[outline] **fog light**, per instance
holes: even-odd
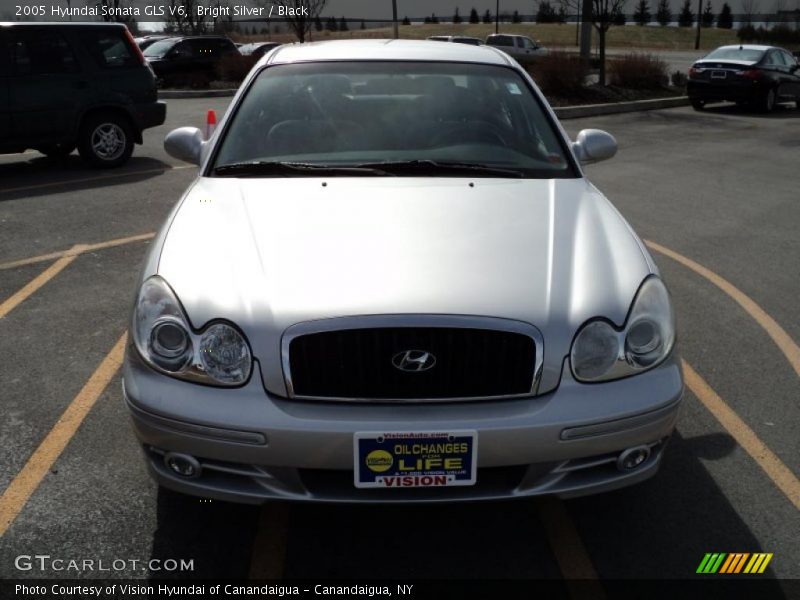
[[[198,461],[193,457],[188,455],[173,453],[167,453],[164,458],[164,463],[171,471],[180,476],[186,478],[195,478],[199,476],[201,472],[201,467]]]
[[[644,463],[650,455],[650,448],[647,446],[641,446],[627,449],[621,453],[617,460],[617,468],[622,471],[626,471],[635,469]]]

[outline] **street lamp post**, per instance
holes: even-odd
[[[393,31],[394,39],[398,39],[399,35],[397,17],[397,0],[392,0],[393,22]]]
[[[495,14],[496,22],[495,33],[499,33],[499,0],[496,0],[496,16]]]

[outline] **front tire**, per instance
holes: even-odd
[[[87,118],[82,127],[78,147],[79,153],[83,159],[98,168],[111,168],[121,166],[129,159],[132,154],[134,142],[132,128],[129,122],[125,117],[111,113],[95,115]]]
[[[769,88],[760,100],[760,107],[761,111],[765,113],[769,113],[773,111],[775,107],[777,96],[775,88]]]
[[[699,111],[705,110],[704,109],[706,104],[704,100],[696,99],[697,98],[692,98],[691,97],[690,102],[694,110]]]

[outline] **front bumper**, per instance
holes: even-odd
[[[249,383],[238,389],[223,389],[192,384],[156,373],[142,363],[135,350],[129,349],[125,360],[123,390],[137,436],[143,447],[150,471],[160,485],[185,493],[229,501],[260,503],[270,499],[340,502],[429,502],[463,500],[487,500],[549,494],[570,497],[612,490],[645,480],[657,472],[667,440],[674,428],[683,390],[680,366],[674,356],[651,372],[612,382],[588,385],[575,382],[566,366],[558,389],[534,398],[501,401],[421,405],[362,405],[291,401],[266,394],[256,367]],[[353,433],[361,431],[420,431],[476,429],[479,435],[477,485],[467,487],[360,490],[353,486]],[[166,467],[162,458],[166,452],[178,452],[195,457],[203,468],[200,477],[181,478]],[[620,471],[615,464],[620,451],[643,444],[651,448],[649,459],[632,471]]]

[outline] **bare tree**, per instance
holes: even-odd
[[[325,7],[327,0],[272,0],[268,3],[275,5],[276,11],[285,13],[281,18],[286,22],[290,31],[294,33],[298,40],[303,43],[313,28],[316,19]],[[273,12],[273,17],[276,16]]]
[[[615,21],[618,15],[623,11],[626,0],[592,0],[592,8],[591,21],[598,34],[599,58],[599,84],[605,87],[606,79],[605,51],[606,49],[606,34]]]
[[[788,6],[788,0],[775,0],[773,7],[773,21],[779,23],[788,21],[788,15],[786,14]]]
[[[576,40],[575,45],[579,46],[579,41],[578,37],[579,35],[581,17],[580,19],[582,0],[559,0],[560,6],[563,12],[570,16],[575,16],[576,28]]]
[[[745,25],[752,25],[754,20],[754,16],[758,10],[757,7],[758,3],[757,0],[741,0],[741,4],[742,20]]]

